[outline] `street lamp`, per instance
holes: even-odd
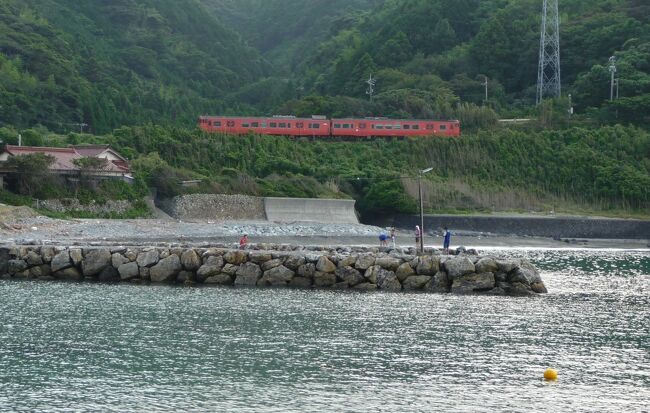
[[[424,251],[424,222],[423,205],[423,201],[421,183],[421,179],[424,174],[431,172],[434,168],[431,167],[423,170],[419,170],[418,177],[418,186],[420,210],[420,224],[421,222],[420,231],[420,252],[423,253]]]

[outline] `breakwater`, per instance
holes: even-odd
[[[421,291],[437,293],[513,295],[532,295],[547,292],[539,273],[531,263],[523,259],[502,259],[495,257],[482,257],[462,250],[456,255],[441,255],[434,250],[418,256],[414,249],[403,249],[299,247],[284,245],[254,245],[245,250],[232,249],[224,247],[206,248],[120,247],[9,246],[0,248],[0,277],[25,279],[112,282],[220,285],[225,286],[316,288],[397,291]]]

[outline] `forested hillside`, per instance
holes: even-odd
[[[112,0],[5,0],[0,3],[0,123],[24,127],[40,124],[52,130],[80,129],[77,124],[89,124],[85,131],[106,132],[123,125],[151,122],[166,124],[191,123],[199,113],[220,112],[225,110],[223,100],[226,94],[254,81],[267,73],[269,68],[257,51],[244,45],[237,34],[223,27],[194,0],[162,0],[152,1]]]

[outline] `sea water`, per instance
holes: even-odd
[[[649,411],[650,405],[650,252],[602,250],[508,250],[507,255],[528,257],[539,267],[550,294],[533,298],[384,293],[85,284],[5,280],[0,281],[0,411],[147,411],[335,412],[492,411],[588,411],[611,412]],[[557,382],[543,382],[543,371],[549,366],[559,371]]]

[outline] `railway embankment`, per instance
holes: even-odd
[[[462,251],[457,255],[441,255],[434,249],[418,256],[414,248],[389,250],[377,248],[351,247],[330,248],[324,247],[301,247],[285,245],[260,244],[241,250],[219,246],[211,248],[110,247],[10,246],[0,247],[0,277],[13,280],[24,279],[47,281],[61,280],[78,282],[145,283],[247,287],[290,287],[294,288],[400,292],[405,291],[437,293],[531,296],[547,292],[539,271],[526,259],[504,259],[499,257],[480,256]]]

